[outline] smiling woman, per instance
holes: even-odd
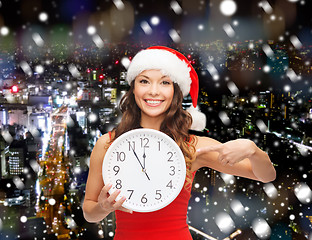
[[[204,117],[194,118],[189,112],[183,109],[182,105],[183,97],[190,94],[192,101],[193,109],[190,113],[199,112],[194,109],[197,105],[199,86],[197,73],[184,55],[168,47],[156,46],[141,51],[133,58],[128,68],[127,80],[131,88],[123,97],[120,103],[120,108],[123,114],[121,121],[113,131],[102,136],[95,145],[90,158],[90,167],[83,209],[86,220],[92,222],[100,221],[112,212],[116,212],[116,223],[115,240],[125,239],[132,240],[147,239],[178,240],[183,239],[188,240],[192,239],[186,220],[188,203],[191,191],[190,187],[197,170],[202,167],[209,167],[227,174],[235,175],[266,182],[274,180],[275,176],[275,170],[267,154],[258,148],[252,141],[245,139],[239,139],[222,144],[214,139],[191,135],[189,131],[194,127],[194,122],[198,122],[196,130],[204,129],[206,121]],[[186,177],[182,182],[182,189],[176,198],[168,205],[156,211],[148,212],[137,212],[135,208],[129,209],[125,208],[132,198],[139,186],[128,189],[121,182],[125,179],[122,173],[118,179],[103,183],[103,176],[106,180],[108,175],[118,175],[121,169],[127,169],[127,174],[141,175],[143,179],[139,183],[152,181],[154,175],[160,181],[155,181],[153,195],[148,195],[149,190],[137,197],[142,203],[146,203],[147,199],[159,199],[165,191],[159,190],[174,187],[175,181],[165,181],[167,185],[160,184],[166,177],[175,175],[176,166],[170,165],[169,171],[165,167],[159,167],[161,162],[171,162],[171,157],[162,157],[160,153],[152,160],[155,167],[145,169],[145,159],[149,148],[145,150],[146,144],[142,144],[143,136],[134,138],[124,144],[124,151],[120,148],[112,153],[114,143],[122,142],[123,136],[140,127],[145,132],[157,130],[165,134],[174,141],[184,156]],[[125,166],[127,152],[130,162],[135,164],[136,171],[131,171],[132,165]],[[104,158],[113,160],[116,164],[103,163]],[[157,149],[161,140],[152,145]],[[101,172],[102,165],[107,167],[105,171]],[[123,193],[130,191],[131,195]],[[178,151],[172,151],[172,155]]]

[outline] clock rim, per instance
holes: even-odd
[[[183,165],[182,173],[181,173],[184,178],[184,182],[180,181],[174,193],[170,199],[170,200],[165,202],[165,204],[161,204],[156,207],[150,207],[142,209],[143,208],[137,207],[132,206],[134,205],[128,205],[127,200],[121,205],[124,207],[130,210],[137,212],[147,213],[148,212],[153,212],[164,208],[172,203],[178,196],[182,190],[183,187],[185,182],[186,177],[186,169],[185,158],[180,148],[174,140],[166,134],[158,130],[147,128],[141,128],[137,129],[133,129],[126,132],[121,135],[111,143],[105,154],[102,165],[102,175],[104,186],[105,184],[105,173],[104,175],[105,167],[105,161],[111,153],[112,152],[114,147],[125,138],[126,138],[130,135],[137,133],[137,134],[142,133],[147,133],[159,135],[164,138],[168,141],[175,145],[176,145],[178,154],[180,154],[182,158],[185,161],[181,161]],[[116,190],[111,188],[108,192],[111,194]],[[117,199],[115,200],[118,200],[118,196]]]

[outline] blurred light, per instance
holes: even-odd
[[[39,74],[42,74],[44,71],[44,67],[42,65],[38,65],[35,67],[35,71]]]
[[[233,95],[239,95],[239,90],[235,84],[234,82],[229,82],[227,85],[228,89],[230,90]]]
[[[265,192],[269,198],[277,198],[278,194],[277,190],[273,184],[272,183],[269,183],[265,184],[263,188]],[[265,125],[266,129],[268,128]]]
[[[17,85],[13,85],[11,88],[11,92],[13,93],[17,93],[19,90],[19,89]]]
[[[177,1],[171,1],[170,6],[177,15],[178,13],[178,15],[182,13],[183,11],[183,10]]]
[[[204,31],[204,25],[203,24],[199,24],[198,26],[198,30],[202,31],[203,29]]]
[[[299,183],[301,184],[296,185],[294,189],[295,194],[299,201],[302,203],[306,204],[311,203],[312,197],[312,192],[310,188],[307,184],[303,183]]]
[[[231,203],[231,207],[234,213],[238,216],[243,216],[245,214],[245,210],[243,205],[242,204],[239,200],[233,200]]]
[[[252,228],[256,235],[261,239],[268,239],[270,237],[271,233],[271,229],[267,222],[264,219],[260,218],[256,218],[252,223]]]
[[[226,23],[226,24],[223,25],[223,30],[225,31],[228,36],[229,37],[231,38],[235,36],[235,32],[231,25]]]
[[[284,91],[287,92],[289,92],[291,90],[291,86],[289,85],[285,85],[284,87]]]
[[[264,44],[262,48],[267,57],[271,57],[274,56],[274,53],[270,46],[268,44]]]
[[[181,41],[181,39],[178,33],[175,29],[172,29],[168,31],[169,35],[174,42],[177,43]]]
[[[2,26],[0,30],[0,34],[3,36],[5,36],[9,34],[9,30],[8,27],[4,26]]]
[[[32,76],[32,71],[29,65],[26,61],[21,61],[20,64],[20,66],[26,75],[27,74],[28,76]]]
[[[56,200],[52,198],[51,197],[48,201],[48,203],[52,206],[56,204]]]
[[[227,114],[225,113],[227,112],[222,111],[219,113],[219,117],[224,125],[230,125],[231,122]],[[229,183],[230,177],[226,175],[228,174],[224,174],[224,176],[222,175],[223,180],[227,183]]]
[[[37,46],[42,47],[44,46],[44,41],[40,34],[38,33],[33,33],[32,35],[32,39],[33,39]]]
[[[270,72],[271,69],[270,66],[266,65],[263,67],[263,71],[266,73]]]
[[[15,183],[16,188],[20,189],[20,190],[24,188],[25,186],[21,179],[18,177],[14,177],[13,180],[14,185]]]
[[[224,212],[221,212],[216,215],[215,221],[217,225],[221,232],[225,233],[229,233],[232,232],[235,226],[235,224],[230,215]]]
[[[125,7],[124,3],[120,0],[113,0],[113,2],[118,10],[123,10]]]
[[[130,64],[130,59],[126,57],[123,57],[121,61],[121,63],[127,70]]]
[[[73,64],[69,64],[68,68],[73,77],[77,78],[81,76],[79,71],[75,65]]]
[[[140,25],[142,29],[145,33],[145,34],[149,35],[152,34],[152,29],[149,24],[145,21],[142,21]]]
[[[236,12],[237,8],[237,7],[236,3],[232,0],[225,0],[221,2],[220,6],[220,10],[222,14],[226,16],[230,16],[232,15]]]
[[[22,216],[21,215],[20,220],[22,223],[26,223],[27,221],[27,217],[26,216]]]
[[[89,121],[91,122],[95,122],[97,119],[97,115],[93,113],[91,113],[88,117]]]
[[[300,49],[302,47],[302,43],[300,41],[297,36],[293,35],[290,37],[291,44],[292,43],[296,49]]]
[[[267,14],[271,14],[273,11],[273,9],[269,3],[265,0],[260,2],[259,1],[258,6],[263,8],[263,9]]]
[[[211,63],[210,62],[207,66],[207,69],[210,74],[213,78],[214,81],[219,80],[219,74],[215,66]]]
[[[104,46],[104,42],[100,36],[96,34],[94,34],[92,38],[93,41],[98,48],[103,48]]]
[[[259,129],[262,133],[266,133],[268,129],[268,128],[264,122],[262,121],[264,120],[258,119],[256,122],[256,124]]]
[[[153,16],[150,21],[152,25],[157,26],[160,22],[160,18],[157,16]]]
[[[39,14],[39,17],[38,17],[41,22],[44,22],[48,20],[48,14],[45,12],[43,12]]]
[[[87,33],[90,35],[94,35],[96,33],[96,29],[95,26],[92,25],[87,28]]]
[[[68,90],[72,88],[72,85],[69,83],[68,82],[65,86],[66,89]]]

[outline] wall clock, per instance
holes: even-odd
[[[108,149],[105,155],[102,167],[102,172],[104,184],[110,183],[113,185],[109,192],[111,194],[118,188],[121,192],[117,198],[118,201],[122,196],[126,197],[123,207],[139,212],[150,212],[158,210],[170,204],[178,195],[184,185],[186,174],[186,168],[184,156],[181,150],[174,140],[167,135],[157,130],[141,128],[129,131],[116,138]]]

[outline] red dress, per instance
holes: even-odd
[[[133,212],[132,214],[121,211],[116,211],[116,228],[114,240],[192,240],[191,234],[190,234],[186,220],[188,204],[190,197],[191,187],[186,187],[184,186],[178,196],[174,201],[164,208],[154,212],[146,213]],[[195,175],[195,171],[193,174],[193,180]]]

